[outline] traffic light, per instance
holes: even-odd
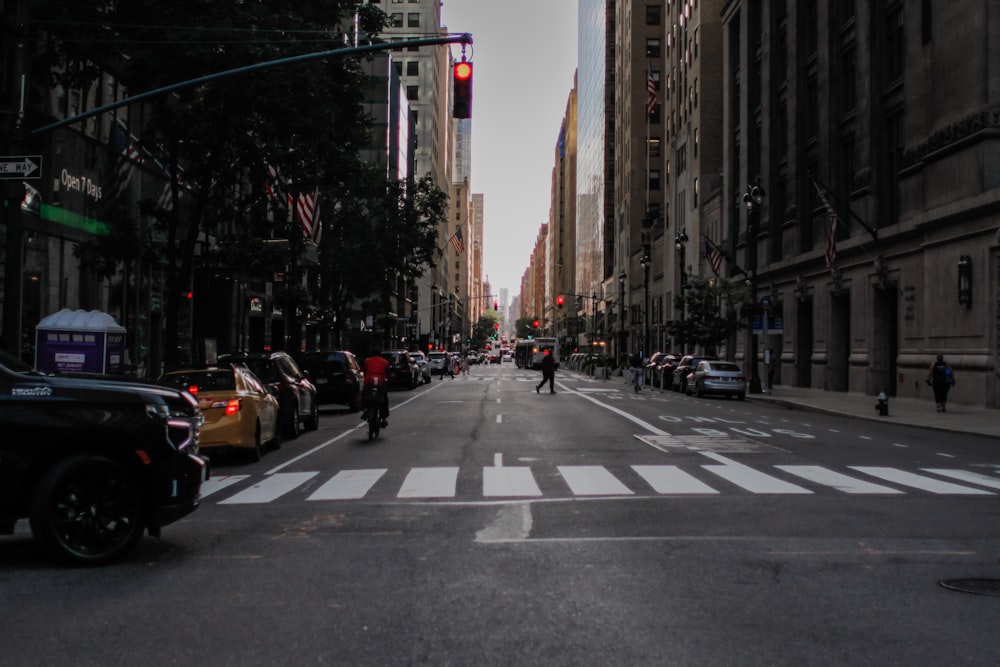
[[[498,311],[498,305],[499,307],[498,301],[495,300],[493,303],[494,311]]]
[[[472,100],[472,84],[473,64],[464,60],[453,65],[453,117],[459,119],[471,118]]]
[[[538,319],[534,319],[536,320],[533,320],[532,325],[534,328],[538,328],[540,326],[540,322]]]
[[[565,300],[563,295],[559,294],[556,298],[556,304],[558,308],[558,309],[562,310],[564,305]]]
[[[494,329],[497,331],[498,331],[500,327],[499,323],[495,323],[494,325]]]

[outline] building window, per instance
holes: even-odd
[[[661,55],[661,43],[659,39],[655,38],[646,38],[646,57],[649,59],[658,59]]]
[[[693,195],[692,208],[696,210],[698,206],[699,190],[699,180],[697,177],[693,179]]]
[[[655,5],[646,5],[646,26],[657,26],[661,25],[661,6],[657,4]]]
[[[661,174],[660,170],[650,170],[649,175],[649,191],[659,191],[661,188]]]
[[[407,14],[407,27],[413,28],[420,27],[420,14],[417,12],[411,12]]]
[[[411,101],[417,101],[419,97],[419,86],[415,85],[408,85],[406,88],[407,99]]]
[[[648,141],[648,153],[649,157],[653,158],[657,158],[661,156],[661,141],[659,137],[650,137]]]
[[[407,76],[419,76],[419,61],[411,60],[406,63]]]
[[[391,27],[398,28],[403,27],[403,13],[391,13],[390,17],[391,21]]]
[[[885,16],[885,52],[886,84],[890,84],[903,78],[905,46],[903,27],[903,8],[901,3],[897,3],[888,9]]]

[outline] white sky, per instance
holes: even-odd
[[[489,278],[494,294],[507,287],[512,297],[516,296],[541,224],[548,221],[554,152],[577,64],[578,0],[442,0],[442,23],[452,33],[472,33],[474,45],[466,50],[474,65],[472,124],[471,191],[484,194],[484,278]],[[460,56],[460,46],[452,46],[453,55]]]

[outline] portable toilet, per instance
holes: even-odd
[[[117,323],[111,315],[97,310],[90,311],[63,309],[42,319],[36,327],[35,368],[45,372],[80,372],[106,374],[122,374],[123,368],[126,329]]]

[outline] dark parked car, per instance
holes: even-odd
[[[389,352],[385,352],[381,355],[388,360],[390,365],[387,380],[387,387],[397,387],[407,389],[414,389],[420,382],[420,370],[407,351],[398,350]]]
[[[157,538],[162,528],[197,509],[202,484],[208,474],[207,461],[197,454],[202,417],[194,397],[176,389],[99,376],[55,377],[34,370],[5,353],[0,355],[0,534],[12,534],[17,520],[28,518],[33,536],[47,553],[66,562],[89,565],[105,563],[126,554],[141,538],[144,531]]]
[[[363,372],[360,363],[352,352],[344,350],[320,350],[302,353],[296,357],[300,368],[307,373],[310,380],[317,388],[319,404],[336,403],[346,405],[353,411],[360,409],[360,395],[363,382]]]
[[[319,424],[317,389],[289,354],[281,351],[268,353],[244,353],[219,355],[218,360],[224,363],[243,363],[267,386],[275,392],[279,402],[279,420],[285,439],[297,438],[301,429],[316,430]]]
[[[691,355],[685,355],[678,363],[674,370],[672,382],[672,389],[683,393],[687,392],[689,380],[689,376],[694,370],[699,362],[705,360],[716,360],[715,356]]]

